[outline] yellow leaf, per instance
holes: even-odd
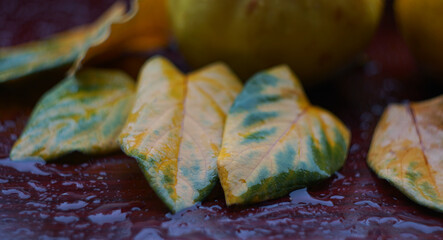
[[[77,151],[85,153],[104,153],[119,149],[117,138],[127,118],[132,102],[135,88],[132,79],[121,71],[108,70],[87,69],[65,79],[45,94],[37,104],[23,133],[14,145],[10,154],[11,160],[20,160],[30,158],[36,158],[50,160],[71,152]]]
[[[340,120],[327,111],[310,104],[298,80],[286,66],[279,66],[253,76],[247,83],[236,99],[228,114],[224,132],[221,152],[217,162],[220,180],[225,193],[225,198],[228,205],[257,202],[282,196],[294,190],[330,176],[344,164],[350,137],[350,133]]]
[[[433,99],[417,103],[395,104],[388,106],[381,118],[376,128],[372,141],[367,161],[370,167],[382,178],[387,180],[411,199],[420,204],[441,212],[443,212],[443,200],[442,196],[443,190],[443,95]]]
[[[193,205],[207,196],[217,181],[216,161],[221,143],[225,115],[241,88],[241,84],[235,75],[225,65],[220,63],[211,65],[188,75],[183,74],[164,58],[156,57],[147,62],[140,73],[135,104],[120,137],[120,143],[124,152],[136,159],[150,184],[157,194],[173,212]]]
[[[75,61],[76,63],[71,71],[76,71],[83,60],[88,60],[99,55],[110,56],[126,50],[135,50],[139,51],[153,49],[167,44],[169,33],[164,0],[134,0],[132,8],[127,14],[125,6],[122,2],[117,2],[109,9],[94,23],[57,34],[45,40],[33,42],[7,48],[0,49],[0,83],[10,80],[21,78],[40,72],[46,71],[57,68],[68,69]]]

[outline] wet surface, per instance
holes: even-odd
[[[172,215],[151,189],[138,168],[136,161],[119,152],[103,156],[90,156],[79,154],[72,154],[50,163],[30,161],[26,162],[12,162],[8,158],[11,147],[24,128],[34,105],[43,92],[52,86],[53,82],[42,83],[43,79],[37,83],[29,82],[0,86],[0,239],[132,239],[188,239],[203,238],[222,239],[231,238],[248,239],[273,238],[278,239],[295,238],[318,239],[443,239],[443,222],[442,215],[420,206],[409,200],[387,182],[379,179],[368,167],[365,161],[374,128],[385,106],[389,103],[430,98],[443,92],[441,87],[429,82],[419,75],[413,61],[404,44],[395,31],[392,18],[388,16],[366,52],[364,61],[319,88],[307,90],[312,102],[331,111],[341,118],[352,131],[352,140],[348,157],[344,167],[329,179],[308,188],[296,190],[286,197],[245,207],[226,207],[221,187],[217,185],[208,199],[203,203]],[[102,66],[118,66],[135,75],[138,68],[151,53],[127,56]],[[157,52],[170,58],[186,70],[185,65],[171,48]]]

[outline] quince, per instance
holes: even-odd
[[[371,38],[379,22],[383,9],[384,1],[380,0],[210,0],[168,0],[168,6],[173,30],[180,49],[188,63],[195,67],[199,67],[214,61],[223,61],[227,63],[244,79],[248,77],[255,72],[279,64],[286,64],[290,66],[306,85],[311,85],[332,74],[344,67],[362,50]]]
[[[395,3],[395,9],[396,19],[402,33],[412,53],[423,70],[428,73],[435,76],[443,76],[443,1],[439,0],[397,0]]]

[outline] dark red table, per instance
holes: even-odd
[[[313,103],[329,109],[340,117],[352,131],[352,141],[346,165],[330,179],[310,188],[298,190],[283,198],[246,207],[226,208],[221,188],[217,186],[210,197],[200,205],[176,214],[172,215],[150,188],[134,160],[119,152],[104,156],[71,155],[49,164],[34,162],[16,163],[8,159],[11,147],[22,131],[38,98],[60,78],[55,77],[0,85],[0,239],[154,239],[171,238],[186,239],[205,238],[224,239],[228,238],[253,239],[273,238],[340,239],[443,239],[443,220],[442,215],[420,206],[409,200],[387,182],[379,179],[370,170],[365,162],[373,130],[384,108],[388,103],[408,100],[421,100],[443,93],[442,88],[419,75],[412,58],[396,30],[392,15],[390,1],[380,29],[365,53],[356,65],[322,86],[307,91]],[[92,21],[111,4],[112,0],[91,1],[83,0],[31,0],[11,1],[1,0],[0,5],[0,47],[42,38],[52,33]],[[141,64],[152,54],[162,54],[170,58],[184,70],[188,68],[173,46],[156,52],[126,55],[100,66],[121,68],[135,77]]]

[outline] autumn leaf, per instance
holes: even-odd
[[[120,137],[121,147],[125,153],[137,159],[140,166],[151,186],[168,207],[174,212],[190,206],[204,199],[212,189],[217,180],[216,160],[219,153],[226,113],[241,88],[241,84],[234,74],[223,64],[219,63],[211,65],[185,76],[168,61],[161,57],[155,57],[147,62],[141,70],[137,91],[136,100],[125,127]]]
[[[65,79],[45,94],[38,102],[21,136],[14,145],[10,154],[11,160],[21,160],[31,158],[50,160],[75,151],[92,154],[109,152],[118,149],[117,138],[126,120],[133,102],[134,84],[130,77],[120,71],[110,70],[87,69],[79,72],[75,75]]]
[[[443,200],[442,196],[443,190],[443,95],[440,96],[429,100],[417,103],[395,104],[389,105],[382,116],[376,128],[372,141],[367,161],[369,165],[381,178],[385,179],[404,193],[407,197],[420,204],[443,213]]]
[[[349,143],[350,134],[346,127],[333,115],[325,110],[311,105],[308,100],[299,81],[286,66],[279,66],[253,76],[236,99],[228,114],[223,137],[222,149],[217,161],[220,180],[225,193],[225,198],[228,205],[257,202],[282,196],[296,189],[329,177],[342,166],[345,160]]]
[[[108,27],[106,35],[96,39],[82,56],[77,59],[75,68],[78,68],[80,64],[97,56],[101,56],[106,57],[115,55],[121,51],[131,52],[146,51],[165,46],[168,42],[170,37],[169,22],[167,14],[165,0],[132,0],[132,7],[129,12],[114,22]]]
[[[164,0],[134,0],[130,11],[126,13],[126,8],[124,3],[118,2],[108,9],[96,22],[57,34],[45,40],[37,41],[7,48],[0,49],[0,83],[57,68],[68,68],[75,62],[71,72],[78,70],[82,61],[88,60],[99,55],[104,55],[109,56],[125,50],[147,50],[166,45],[169,37],[169,31]]]

